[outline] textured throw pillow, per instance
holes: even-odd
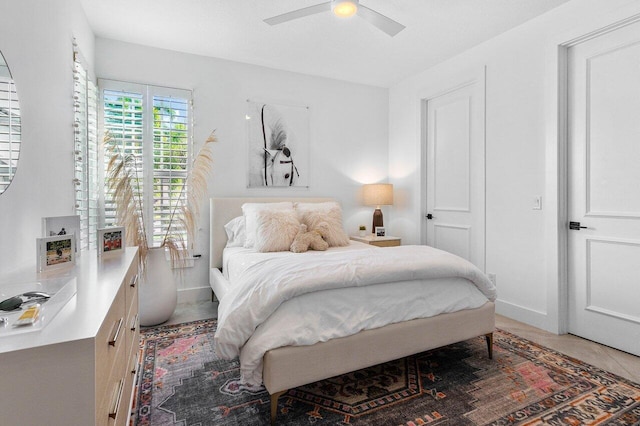
[[[242,205],[243,214],[245,221],[245,228],[246,236],[244,244],[244,248],[252,248],[255,242],[257,225],[257,212],[264,210],[293,210],[293,202],[276,202],[274,203],[246,203]]]
[[[320,202],[316,203],[310,202],[299,202],[295,203],[295,208],[298,214],[299,219],[302,220],[305,214],[309,212],[315,212],[326,213],[332,209],[336,208],[341,210],[340,204],[335,201],[329,201],[327,202]]]
[[[349,238],[343,229],[341,208],[335,206],[325,211],[308,211],[303,214],[302,221],[307,226],[309,230],[314,230],[322,221],[327,222],[329,228],[325,235],[325,239],[329,245],[329,247],[337,247],[349,245]]]
[[[262,210],[256,213],[256,237],[254,247],[258,252],[267,252],[288,251],[300,228],[300,223],[294,210]]]
[[[246,237],[245,224],[245,220],[244,216],[238,216],[227,223],[224,227],[226,233],[228,238],[227,242],[226,247],[243,247]]]

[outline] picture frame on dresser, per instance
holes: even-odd
[[[378,237],[383,237],[386,235],[386,231],[385,227],[375,227],[375,236]]]
[[[59,235],[48,237],[36,238],[37,254],[37,268],[38,272],[45,272],[53,270],[71,267],[76,264],[76,240],[75,233],[70,234]]]
[[[97,250],[98,256],[111,255],[116,255],[124,252],[125,244],[125,227],[107,227],[97,229]]]
[[[75,249],[76,257],[80,255],[80,242],[81,230],[80,215],[71,215],[67,216],[42,217],[42,237],[49,237],[59,235],[75,234]]]

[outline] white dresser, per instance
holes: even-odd
[[[95,251],[84,252],[73,269],[59,274],[76,277],[77,293],[42,330],[2,337],[0,341],[0,424],[61,426],[82,425],[128,425],[137,362],[139,338],[138,313],[138,254],[136,248],[128,248],[121,255],[98,258]],[[37,281],[38,275],[22,274],[21,279]]]

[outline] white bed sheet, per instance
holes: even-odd
[[[261,253],[252,248],[236,247],[228,247],[223,250],[223,276],[231,283],[239,277],[246,269],[255,264],[270,259],[291,256],[302,256],[306,257],[313,256],[323,256],[329,253],[358,250],[378,250],[381,248],[356,241],[350,241],[349,246],[337,247],[332,247],[325,251],[316,251],[310,250],[304,253],[276,252]]]
[[[238,277],[242,272],[251,265],[260,261],[276,257],[282,257],[292,254],[289,252],[281,252],[261,253],[252,248],[236,247],[227,247],[223,249],[222,258],[222,263],[223,267],[222,272],[217,268],[210,268],[209,281],[211,286],[218,300],[222,300],[232,287],[233,279]],[[380,248],[371,245],[354,241],[351,241],[349,246],[329,248],[327,251],[309,251],[303,254],[298,252],[296,255],[312,256],[322,256],[323,254],[343,251],[360,250],[372,250]]]
[[[463,277],[392,282],[358,287],[330,289],[303,294],[286,301],[258,327],[240,351],[241,372],[243,381],[250,385],[262,384],[262,359],[265,351],[284,346],[297,346],[308,345],[354,334],[363,330],[373,329],[394,323],[467,309],[479,308],[489,299],[472,283]],[[259,253],[252,249],[238,248],[225,249],[223,260],[224,272],[231,287],[247,268],[269,259],[292,256],[290,252],[274,253]],[[350,246],[330,249],[326,252],[309,252],[293,256],[320,256],[338,251],[367,250],[387,250],[353,241]]]

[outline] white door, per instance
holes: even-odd
[[[425,220],[427,220],[427,244],[456,254],[470,261],[483,270],[485,266],[485,154],[484,105],[484,81],[477,80],[441,95],[427,100],[426,116],[427,150],[427,198]]]
[[[568,100],[569,112],[569,199],[568,209],[569,221],[575,222],[568,233],[569,332],[640,356],[640,22],[591,39],[569,49],[569,96]]]

